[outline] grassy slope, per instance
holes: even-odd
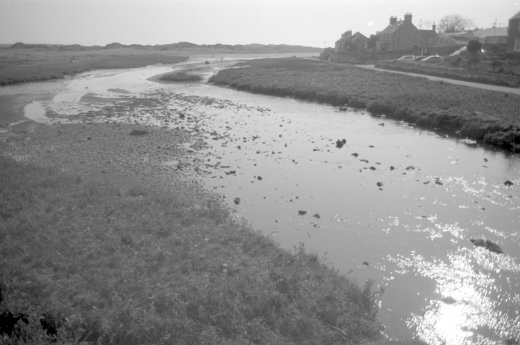
[[[264,59],[247,62],[247,66],[243,68],[235,68],[222,71],[210,79],[211,82],[253,92],[292,97],[309,100],[326,102],[335,105],[346,105],[356,108],[366,108],[375,115],[384,114],[389,117],[414,123],[420,126],[476,140],[512,152],[520,152],[520,96],[476,89],[401,75],[360,69],[353,66],[329,64],[321,61],[297,59]]]
[[[68,74],[73,74],[96,69],[127,68],[138,67],[160,63],[171,64],[184,61],[188,58],[176,52],[135,49],[126,48],[121,49],[57,51],[56,50],[35,49],[0,49],[0,85],[4,85],[32,81],[37,81],[61,78]]]
[[[520,84],[520,77],[515,75],[489,72],[469,69],[467,68],[460,68],[443,65],[432,65],[415,62],[404,62],[387,60],[376,63],[376,67],[407,72],[429,75],[460,80],[496,85],[514,87],[518,87]]]
[[[41,168],[0,157],[0,286],[3,299],[0,309],[29,314],[30,322],[25,332],[31,336],[27,343],[45,343],[45,337],[38,326],[38,317],[46,312],[64,321],[58,332],[61,343],[96,341],[105,344],[331,344],[358,343],[378,337],[378,326],[369,285],[364,291],[319,262],[317,258],[298,249],[292,254],[281,250],[269,240],[230,219],[228,212],[217,203],[204,196],[196,196],[195,202],[175,194],[154,190],[148,187],[70,176],[51,168]],[[12,339],[2,338],[4,343],[15,343]]]

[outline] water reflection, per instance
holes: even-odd
[[[388,259],[397,264],[402,273],[413,271],[436,282],[436,293],[439,297],[431,300],[423,313],[414,315],[408,319],[408,325],[416,330],[418,335],[430,344],[494,344],[505,339],[515,338],[520,330],[519,325],[520,300],[518,294],[520,261],[511,257],[489,252],[482,248],[471,250],[467,248],[461,248],[454,254],[449,254],[446,260],[428,259],[418,254],[406,257],[400,256]]]

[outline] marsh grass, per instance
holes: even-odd
[[[53,341],[58,344],[84,343],[107,344],[345,344],[367,343],[380,338],[373,290],[369,282],[363,289],[340,275],[300,247],[291,252],[282,250],[265,237],[232,220],[227,210],[217,201],[202,195],[188,200],[172,192],[158,191],[145,186],[129,185],[65,175],[56,169],[42,168],[0,157],[0,284],[3,293],[0,309],[29,315],[30,321],[19,339],[0,337],[7,344],[41,344]],[[44,333],[38,321],[45,313],[57,320],[57,340]]]
[[[187,57],[183,56],[178,52],[124,48],[116,49],[69,50],[63,51],[40,49],[35,48],[31,49],[0,49],[0,65],[4,68],[0,68],[0,86],[33,81],[39,81],[62,78],[68,75],[99,69],[131,68],[140,67],[161,63],[166,64],[173,64],[187,60]]]
[[[283,59],[264,59],[248,61],[240,64],[241,68],[233,68],[221,71],[210,78],[210,82],[252,92],[272,95],[293,97],[301,99],[328,103],[333,105],[367,109],[375,116],[384,115],[443,133],[472,139],[511,152],[520,152],[520,96],[432,81],[422,78],[362,69],[354,66],[333,64],[321,61],[292,58]]]
[[[179,71],[181,72],[173,72],[164,74],[158,77],[159,82],[160,81],[167,82],[198,82],[203,80],[202,76],[195,74],[188,73],[184,71]]]

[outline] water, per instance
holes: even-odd
[[[250,94],[204,84],[158,84],[147,78],[172,70],[166,66],[154,66],[142,69],[90,72],[66,82],[64,88],[51,100],[28,105],[25,110],[33,119],[41,121],[133,121],[167,127],[184,127],[195,135],[191,147],[196,157],[180,157],[178,161],[165,163],[188,167],[194,176],[217,193],[249,223],[288,249],[303,243],[308,250],[324,258],[342,273],[361,283],[369,279],[375,280],[381,306],[379,316],[389,337],[410,337],[415,335],[431,344],[501,344],[506,339],[520,337],[520,225],[520,161],[519,157],[491,151],[384,118],[373,118],[364,112],[354,111],[341,112],[330,106],[275,97]],[[473,245],[469,239],[489,239],[503,248],[503,255]],[[208,76],[229,62],[206,66],[201,62],[189,67],[200,69]],[[339,149],[335,141],[346,139],[346,144]],[[503,185],[505,181],[512,181],[512,186]]]

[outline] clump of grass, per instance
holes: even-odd
[[[214,200],[202,195],[187,199],[176,194],[140,186],[127,187],[108,182],[64,175],[57,170],[30,166],[0,156],[0,285],[3,289],[0,309],[28,315],[30,320],[20,339],[2,338],[14,344],[72,343],[121,344],[306,344],[338,344],[367,342],[380,338],[373,293],[369,283],[362,289],[320,262],[316,256],[307,254],[303,248],[296,248],[293,252],[283,251],[267,238],[232,220],[227,210]],[[38,322],[43,315],[52,315],[58,335],[51,337],[45,333]]]
[[[226,85],[238,89],[258,93],[281,96],[288,96],[307,100],[323,102],[339,106],[347,105],[356,108],[366,108],[375,116],[381,115],[415,124],[422,127],[457,136],[465,137],[512,152],[520,152],[520,120],[517,115],[520,108],[520,96],[431,81],[423,78],[367,70],[348,65],[329,64],[321,61],[290,58],[283,59],[265,59],[243,62],[241,68],[233,68],[221,71],[209,79],[212,83]]]
[[[148,135],[149,133],[149,131],[142,129],[133,129],[129,134],[132,136],[141,136]]]
[[[202,76],[195,74],[188,73],[184,71],[179,71],[181,72],[173,72],[165,74],[162,75],[158,77],[158,80],[165,82],[198,82],[203,80]]]

